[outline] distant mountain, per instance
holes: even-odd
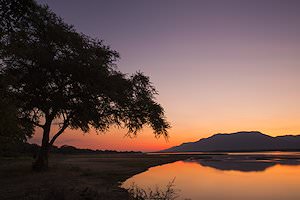
[[[248,132],[244,131],[245,132],[239,132],[228,134],[216,134],[212,136],[207,138],[201,139],[199,141],[193,142],[184,143],[178,146],[174,146],[161,152],[183,152],[202,151],[206,152],[211,151],[267,151],[272,150],[270,151],[277,150],[300,150],[300,135],[294,136],[291,135],[272,137],[257,131],[252,131]]]

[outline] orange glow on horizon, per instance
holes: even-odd
[[[97,135],[92,130],[90,134],[83,135],[80,131],[68,130],[56,141],[56,145],[68,144],[83,148],[127,150],[155,151],[160,150],[186,142],[191,142],[219,133],[230,133],[240,131],[258,131],[273,136],[292,134],[300,134],[300,78],[300,48],[299,3],[293,2],[279,3],[262,1],[242,3],[234,2],[221,4],[213,2],[194,1],[187,4],[180,1],[171,4],[163,1],[138,1],[134,7],[126,2],[116,4],[108,1],[104,4],[100,2],[74,4],[73,9],[69,9],[70,4],[60,1],[42,0],[48,3],[50,8],[78,30],[88,35],[102,39],[114,49],[120,52],[121,58],[116,64],[121,72],[130,74],[140,70],[150,77],[151,81],[159,93],[157,100],[165,109],[167,118],[171,124],[169,143],[162,138],[156,139],[149,128],[144,129],[137,137],[132,139],[124,137],[126,130],[111,129],[107,134]],[[41,134],[39,130],[31,141],[40,142]],[[111,8],[117,8],[123,11],[111,16]],[[77,17],[84,7],[89,14]]]
[[[155,138],[150,128],[146,128],[135,137],[131,138],[125,136],[127,130],[117,129],[112,129],[106,133],[100,134],[96,134],[93,130],[88,133],[83,133],[79,130],[71,130],[67,129],[56,141],[54,145],[60,146],[63,145],[71,145],[80,148],[85,148],[106,150],[137,151],[142,151],[146,152],[157,151],[179,145],[185,142],[193,142],[203,138],[209,137],[214,134],[219,133],[231,133],[241,131],[259,131],[270,136],[289,135],[298,135],[300,127],[295,126],[295,129],[281,128],[279,124],[273,128],[266,126],[262,128],[250,128],[252,127],[243,128],[242,123],[239,124],[242,126],[236,126],[236,128],[232,128],[222,125],[228,129],[211,129],[211,130],[203,128],[192,128],[176,128],[178,129],[172,128],[169,133],[170,137],[167,141],[164,137]],[[40,143],[41,139],[41,130],[38,129],[34,137],[30,142]],[[54,128],[52,132],[56,131]]]

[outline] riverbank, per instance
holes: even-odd
[[[151,167],[189,158],[189,155],[150,155],[142,154],[106,154],[84,155],[51,155],[49,160],[50,164],[50,169],[45,172],[36,173],[31,171],[31,164],[34,160],[28,157],[10,158],[0,158],[0,194],[3,199],[22,199],[39,200],[44,199],[48,200],[71,199],[95,199],[99,200],[104,199],[117,200],[124,199],[128,199],[128,194],[126,190],[119,187],[121,182],[134,175],[145,171]]]

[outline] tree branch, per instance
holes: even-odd
[[[43,125],[42,125],[36,122],[32,121],[30,122],[32,123],[36,126],[42,128],[45,126]]]
[[[71,116],[69,113],[69,115],[65,113],[62,113],[63,120],[63,124],[61,128],[52,138],[49,144],[50,144],[51,147],[55,141],[64,131],[69,125],[69,120]]]
[[[55,141],[64,131],[68,126],[69,125],[69,121],[67,120],[65,120],[63,125],[59,131],[53,136],[50,142],[49,143],[51,147]]]
[[[44,125],[39,124],[39,123],[32,120],[28,118],[20,118],[20,120],[23,120],[25,122],[31,123],[35,126],[42,128],[44,128]]]

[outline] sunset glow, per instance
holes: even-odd
[[[244,172],[233,170],[222,171],[211,167],[205,167],[196,162],[187,162],[179,161],[167,165],[151,168],[146,172],[137,175],[128,180],[124,184],[125,187],[130,185],[132,181],[142,187],[155,187],[154,183],[160,183],[158,187],[165,187],[169,181],[175,178],[176,187],[181,189],[182,197],[194,199],[237,199],[245,199],[249,200],[254,199],[280,200],[284,197],[288,199],[297,199],[299,182],[299,166],[287,165],[275,165],[263,171]],[[180,175],[177,173],[180,171]]]
[[[119,70],[129,74],[139,70],[148,75],[159,92],[157,99],[165,109],[167,118],[172,127],[169,132],[170,137],[167,142],[163,137],[155,138],[150,128],[146,128],[134,138],[125,137],[126,130],[113,128],[105,134],[96,134],[94,130],[87,134],[83,134],[80,130],[68,130],[56,141],[55,145],[71,145],[82,148],[147,151],[155,151],[164,149],[186,142],[196,141],[202,138],[210,136],[216,133],[230,133],[240,131],[258,131],[273,136],[292,134],[300,134],[300,79],[300,38],[299,13],[300,1],[291,1],[287,3],[280,1],[218,1],[195,1],[191,0],[186,3],[180,0],[170,1],[138,1],[134,0],[126,1],[99,1],[95,0],[88,3],[79,0],[61,1],[39,0],[38,3],[47,3],[51,9],[68,23],[73,25],[78,31],[104,40],[104,42],[120,53],[121,58],[117,63]],[[31,142],[41,143],[41,132],[39,128]],[[278,166],[276,170],[286,170],[284,166]]]

